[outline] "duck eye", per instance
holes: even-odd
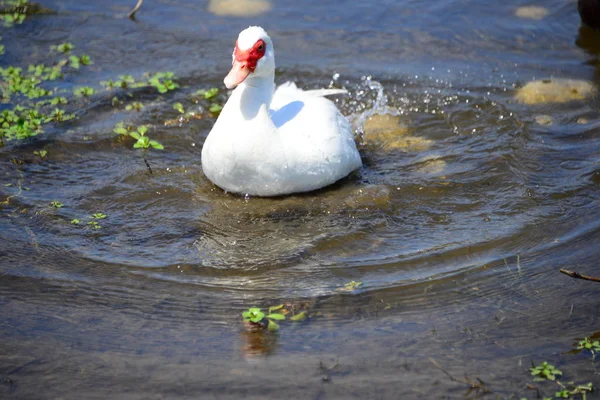
[[[264,49],[264,44],[260,44],[258,47],[258,50],[262,52]]]

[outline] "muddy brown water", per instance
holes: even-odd
[[[134,23],[123,17],[134,2],[46,1],[40,3],[57,13],[29,17],[22,25],[2,29],[2,66],[44,62],[49,45],[69,41],[95,61],[88,69],[68,74],[60,86],[66,90],[86,84],[98,88],[98,94],[69,106],[80,118],[48,128],[45,134],[24,142],[7,142],[0,153],[0,398],[129,399],[198,398],[389,398],[536,397],[528,367],[546,360],[563,370],[563,381],[600,384],[590,353],[569,353],[576,341],[600,331],[600,284],[568,278],[557,271],[562,267],[600,276],[600,118],[597,95],[561,103],[524,104],[515,100],[517,90],[531,80],[565,78],[597,84],[600,34],[580,28],[575,1],[546,0],[532,19],[517,10],[523,2],[429,1],[298,2],[286,0],[252,2],[246,16],[229,16],[227,2],[147,0]],[[356,126],[364,168],[330,188],[309,194],[273,199],[247,198],[226,194],[206,180],[200,168],[200,149],[215,119],[211,116],[164,125],[179,116],[172,103],[198,111],[191,97],[196,90],[222,86],[237,32],[253,23],[266,27],[276,45],[277,81],[293,80],[303,87],[346,87],[350,93],[334,99]],[[279,334],[246,331],[239,314],[250,306],[267,307],[281,303],[309,313],[305,322],[282,321]],[[160,96],[152,89],[104,92],[99,81],[164,70],[176,72],[181,89]],[[141,153],[110,133],[118,121],[150,127],[150,135],[165,145],[165,150],[145,154],[154,174],[149,174]],[[484,381],[489,393],[469,391],[463,377]],[[89,214],[106,213],[97,230],[86,227]],[[146,104],[140,113],[126,112],[124,106],[134,100]],[[534,384],[549,397],[559,388],[553,383]],[[351,281],[363,283],[353,291],[339,290]],[[32,153],[42,148],[49,152],[44,161]],[[54,200],[65,204],[60,210],[48,206]],[[125,103],[110,105],[115,94]]]

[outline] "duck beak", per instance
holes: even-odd
[[[232,68],[228,74],[224,79],[225,86],[229,89],[233,89],[245,80],[248,76],[251,71],[248,66],[246,61],[242,61],[234,60],[233,63]]]

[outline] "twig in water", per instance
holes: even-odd
[[[136,5],[128,14],[128,18],[135,20],[135,15],[137,12],[141,7],[143,3],[143,0],[138,0],[137,4]]]
[[[151,169],[150,165],[145,157],[144,156],[144,161],[151,176],[152,175],[153,175],[152,169]]]
[[[453,377],[450,373],[445,370],[433,359],[429,356],[429,361],[436,367],[446,375],[452,381],[469,385],[469,391],[467,395],[474,390],[477,392],[481,391],[484,393],[489,393],[489,391],[482,380],[478,378],[476,378],[478,382],[474,382],[465,375],[465,380],[457,379]]]
[[[579,279],[592,281],[596,282],[600,282],[600,278],[584,275],[580,274],[577,272],[564,269],[560,269],[560,272],[573,278]]]
[[[339,366],[339,360],[336,360],[336,363],[331,367],[326,367],[322,361],[319,361],[319,366],[322,372],[326,375],[322,377],[322,381],[325,382],[331,382],[331,372]]]

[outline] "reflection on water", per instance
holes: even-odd
[[[23,398],[93,398],[127,394],[130,398],[175,397],[275,398],[288,397],[397,398],[401,387],[404,398],[459,397],[465,388],[440,371],[438,365],[455,377],[481,378],[498,397],[530,397],[528,365],[546,360],[560,367],[566,380],[594,380],[592,364],[582,353],[566,355],[576,341],[597,331],[599,289],[593,283],[571,280],[557,271],[565,266],[593,276],[598,257],[600,181],[597,82],[597,32],[579,27],[574,2],[550,1],[542,4],[547,13],[542,19],[517,17],[518,2],[488,3],[435,0],[425,8],[415,1],[344,3],[250,2],[254,14],[231,18],[214,10],[216,0],[207,6],[175,0],[147,4],[134,23],[106,12],[124,6],[112,0],[103,5],[59,0],[47,2],[58,14],[30,18],[22,26],[2,32],[6,63],[23,65],[40,61],[51,43],[70,40],[96,62],[89,71],[70,74],[62,85],[68,90],[83,84],[98,87],[98,95],[69,105],[80,112],[79,120],[50,128],[46,135],[0,148],[0,335],[0,394]],[[353,124],[365,168],[331,187],[316,192],[273,199],[241,197],[225,193],[203,177],[199,153],[215,118],[192,99],[196,90],[222,86],[236,33],[251,23],[267,26],[277,48],[278,84],[290,78],[306,88],[331,87],[348,89],[334,100]],[[176,71],[182,89],[162,95],[152,91],[106,92],[97,83],[120,75],[162,70]],[[301,322],[282,321],[279,334],[246,329],[239,313],[253,306],[264,308],[279,304],[304,310],[310,317]],[[140,153],[110,134],[115,124],[123,120],[133,125],[147,125],[166,150]],[[569,101],[540,101],[539,95],[518,101],[524,87],[546,88],[548,81],[581,84]],[[92,213],[106,213],[99,230],[86,227]],[[195,117],[182,119],[172,105],[180,101]],[[134,100],[146,105],[139,113],[126,112],[125,105]],[[350,281],[363,283],[352,290],[343,290]],[[45,160],[33,154],[42,148],[48,152]],[[51,201],[61,201],[63,208],[49,207]],[[543,395],[551,395],[549,387],[539,385]],[[111,104],[116,94],[124,105]]]

